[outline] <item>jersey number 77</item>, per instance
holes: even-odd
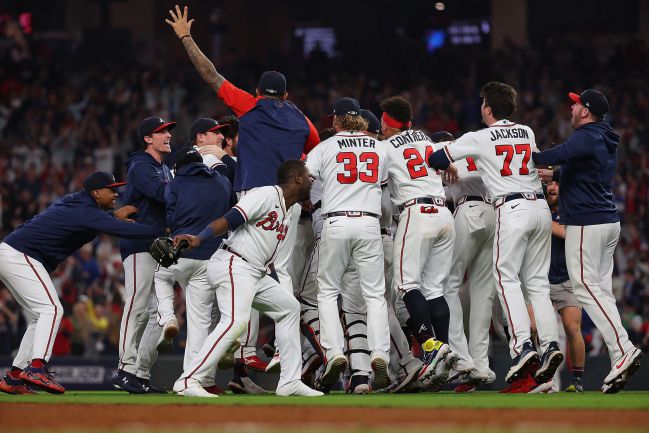
[[[528,163],[531,157],[531,148],[529,143],[523,143],[525,144],[505,145],[496,145],[495,147],[496,155],[505,155],[505,158],[503,162],[503,167],[500,171],[502,177],[510,176],[513,174],[510,165],[514,155],[514,153],[519,154],[523,154],[521,165],[519,172],[520,175],[525,175],[529,174]]]

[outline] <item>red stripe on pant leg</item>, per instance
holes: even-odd
[[[625,352],[622,347],[619,340],[619,335],[612,321],[608,315],[594,295],[586,283],[584,279],[583,253],[583,246],[584,228],[585,227],[581,226],[580,247],[580,259],[581,281],[582,283],[590,295],[602,312],[610,324],[614,331],[616,338],[617,344],[624,356]]]
[[[134,301],[137,291],[136,266],[136,259],[137,253],[133,253],[133,293],[130,304],[128,309],[126,321],[123,332],[122,345],[122,356],[119,361],[123,369],[125,364],[122,361],[123,357],[125,354],[125,350],[126,338],[127,334],[130,315],[132,311]]]
[[[407,232],[409,224],[410,216],[410,208],[408,208],[408,216],[407,220],[406,225],[402,239],[402,243],[400,255],[400,272],[401,282],[403,285],[403,257],[405,242]]]
[[[497,241],[497,253],[496,264],[495,264],[498,275],[498,281],[501,291],[505,305],[508,317],[509,322],[511,327],[511,334],[514,339],[514,343],[513,350],[518,356],[519,352],[516,350],[517,340],[515,331],[511,317],[510,310],[506,298],[504,288],[502,284],[501,278],[501,274],[498,266],[499,258],[499,244],[500,216],[500,207],[498,210],[498,218]]]
[[[42,359],[45,360],[46,356],[49,351],[49,349],[54,331],[54,327],[56,322],[56,318],[58,314],[58,309],[46,285],[30,261],[28,255],[24,254],[25,259],[41,283],[48,297],[54,308],[54,315],[46,349],[45,353],[43,354]],[[36,354],[34,354],[33,358],[37,358]]]
[[[231,282],[231,295],[232,299],[231,306],[231,321],[227,328],[223,332],[217,339],[214,344],[200,363],[184,380],[185,384],[185,388],[187,388],[187,381],[205,362],[209,357],[216,346],[221,340],[226,333],[230,330],[233,325],[234,321],[234,304],[235,288],[233,276],[232,271],[232,266],[233,260],[235,256],[232,255],[230,259],[229,269],[229,273]]]

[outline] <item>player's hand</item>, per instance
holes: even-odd
[[[457,168],[452,164],[451,164],[444,170],[444,174],[443,178],[444,182],[448,185],[452,185],[458,181],[458,175]]]
[[[133,222],[135,221],[127,216],[138,213],[138,209],[134,206],[130,205],[126,205],[118,209],[113,212],[114,217],[122,221],[129,222]]]
[[[191,26],[195,19],[188,20],[188,8],[189,7],[185,6],[182,12],[179,6],[175,4],[175,12],[172,10],[168,10],[173,20],[165,19],[165,22],[169,24],[173,29],[178,37],[178,38],[182,38],[184,36],[190,35]]]
[[[549,169],[537,169],[541,181],[545,182],[549,182],[553,180],[553,177],[554,171]]]
[[[207,145],[199,148],[198,150],[201,155],[210,154],[215,156],[220,159],[222,159],[226,154],[226,153],[220,146],[216,145]]]
[[[201,240],[199,237],[187,234],[183,234],[179,235],[176,235],[173,240],[174,247],[178,247],[183,240],[187,241],[189,245],[188,250],[199,247],[201,244]]]

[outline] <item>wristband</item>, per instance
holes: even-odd
[[[214,236],[214,233],[210,225],[207,225],[197,236],[201,241],[202,242]]]
[[[189,37],[191,38],[191,36],[192,35],[188,34],[183,36],[179,39],[182,41],[186,38]]]

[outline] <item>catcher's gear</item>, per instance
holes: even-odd
[[[169,237],[158,237],[153,242],[149,250],[150,253],[155,260],[162,266],[167,268],[177,263],[181,253],[181,250],[188,247],[189,245],[188,241],[182,240],[176,248],[173,243],[173,239]]]

